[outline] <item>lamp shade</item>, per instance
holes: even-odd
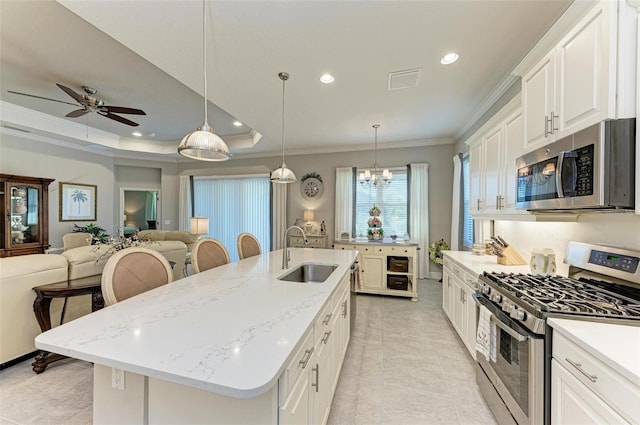
[[[313,210],[305,210],[303,213],[303,220],[306,221],[314,221],[315,219],[315,211]]]
[[[209,222],[208,218],[202,217],[192,217],[190,220],[190,233],[199,235],[208,234],[209,230]]]
[[[224,161],[230,159],[232,155],[229,150],[226,144],[219,136],[215,134],[209,126],[206,124],[195,131],[190,133],[183,138],[178,148],[179,154],[188,158],[206,161]]]
[[[271,172],[271,176],[270,180],[274,183],[292,183],[298,181],[293,171],[288,168],[283,161],[281,167]]]

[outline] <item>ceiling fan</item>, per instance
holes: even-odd
[[[97,112],[98,114],[130,126],[138,126],[139,124],[116,114],[146,115],[144,111],[138,109],[126,107],[114,106],[105,105],[103,100],[93,96],[97,90],[87,86],[81,86],[86,94],[80,94],[69,88],[56,82],[58,87],[74,99],[78,104],[24,93],[8,90],[9,93],[32,97],[82,107],[65,115],[66,117],[75,118],[79,117],[91,112]]]

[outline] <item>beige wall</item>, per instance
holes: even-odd
[[[74,222],[59,222],[59,182],[71,182],[97,185],[97,224],[111,232],[114,225],[113,217],[114,193],[114,175],[112,158],[105,156],[54,145],[50,143],[44,143],[10,135],[2,134],[0,138],[0,172],[10,174],[52,178],[57,179],[49,185],[49,243],[54,247],[62,247],[62,235],[72,231]],[[89,222],[75,222],[80,225],[85,225]]]
[[[306,155],[293,155],[285,157],[287,166],[292,169],[298,178],[298,182],[289,185],[287,216],[287,224],[294,224],[296,218],[302,218],[302,212],[306,209],[315,209],[317,220],[324,220],[327,227],[327,232],[331,237],[334,233],[335,191],[335,167],[345,166],[368,167],[373,163],[373,151],[359,151]],[[452,165],[453,145],[437,145],[439,146],[378,150],[379,165],[388,167],[405,166],[409,163],[429,163],[430,241],[442,238],[448,241],[450,237],[451,215],[451,193],[453,169]],[[189,175],[190,170],[196,170],[200,173],[209,170],[211,174],[220,173],[228,174],[230,169],[244,170],[248,168],[264,168],[273,170],[281,164],[281,157],[270,157],[266,158],[235,159],[222,163],[180,163],[181,171]],[[322,178],[325,186],[324,195],[318,201],[308,201],[300,194],[300,178],[309,172],[317,172]]]

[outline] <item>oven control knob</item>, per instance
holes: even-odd
[[[517,320],[524,321],[526,317],[526,313],[522,310],[517,309],[513,309],[510,313],[510,317],[511,317]]]
[[[483,294],[487,295],[491,292],[491,288],[487,285],[483,285],[481,288],[480,292]]]
[[[494,294],[490,296],[491,301],[492,301],[496,303],[500,303],[502,300],[502,295],[500,294]]]
[[[504,302],[502,305],[502,310],[506,312],[506,313],[510,313],[513,310],[514,306],[513,304],[508,302]]]

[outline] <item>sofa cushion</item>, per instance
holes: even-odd
[[[161,241],[165,240],[166,235],[168,231],[158,230],[141,230],[137,235],[139,239],[144,239],[148,240]]]
[[[108,251],[111,247],[108,245],[98,245],[96,246],[87,246],[75,248],[65,251],[60,255],[65,256],[68,262],[69,279],[74,279],[102,274],[104,266],[111,255]]]
[[[192,234],[187,232],[179,231],[167,231],[165,238],[166,241],[172,240],[175,241],[179,241],[183,242],[188,245],[193,244],[200,238],[200,235]]]

